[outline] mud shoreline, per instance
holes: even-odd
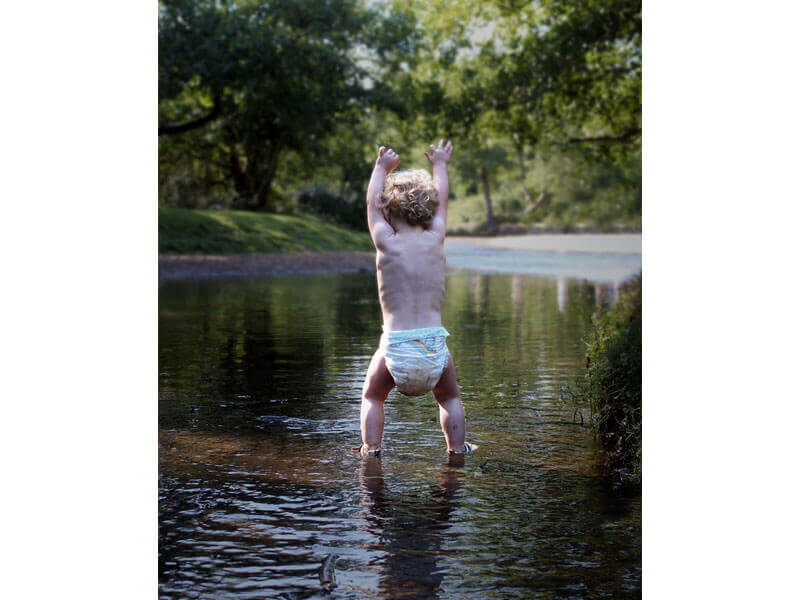
[[[294,252],[215,255],[159,255],[158,274],[160,280],[179,279],[226,278],[323,273],[375,273],[375,256],[373,252],[355,251],[321,251],[319,252]]]

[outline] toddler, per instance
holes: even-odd
[[[442,325],[441,314],[445,289],[445,258],[443,246],[445,236],[447,203],[449,193],[447,168],[453,149],[452,143],[441,140],[438,147],[431,146],[425,155],[433,167],[433,178],[425,170],[394,171],[401,159],[392,149],[381,147],[367,190],[367,215],[370,234],[377,251],[376,261],[379,296],[383,317],[383,332],[378,349],[371,359],[362,391],[361,418],[362,445],[357,449],[364,455],[374,455],[380,452],[384,423],[384,402],[394,386],[406,396],[420,396],[432,390],[439,407],[440,421],[449,452],[453,454],[466,454],[475,447],[465,441],[465,419],[453,360],[448,351],[445,339],[449,334]]]

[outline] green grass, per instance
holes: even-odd
[[[360,232],[329,224],[315,216],[294,216],[227,210],[198,210],[159,208],[159,252],[163,254],[225,254],[259,252],[342,250],[372,250],[372,244],[366,231]]]

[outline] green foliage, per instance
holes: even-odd
[[[361,66],[359,56],[371,50],[367,44],[383,39],[373,31],[380,19],[355,0],[317,0],[258,2],[220,2],[213,0],[176,0],[161,3],[159,17],[159,99],[160,143],[162,187],[169,188],[168,172],[177,179],[190,177],[224,189],[238,199],[238,206],[275,210],[270,190],[283,153],[293,151],[308,159],[313,157],[316,144],[342,120],[352,118],[370,102],[366,81],[376,78]],[[380,44],[373,50],[383,57],[393,51]],[[403,15],[391,15],[396,27]],[[185,136],[199,123],[196,135]]]
[[[531,172],[531,188],[536,191],[543,190],[547,196],[546,202],[536,212],[523,216],[522,221],[534,221],[557,227],[566,227],[578,224],[587,224],[603,229],[616,225],[641,227],[641,156],[636,154],[623,164],[608,164],[602,161],[593,161],[568,153],[554,153],[550,156],[533,161]]]
[[[439,0],[414,4],[427,34],[425,41],[431,55],[440,57],[415,71],[418,87],[441,91],[432,102],[419,108],[427,111],[422,121],[427,129],[443,123],[458,139],[457,148],[472,155],[462,160],[459,175],[469,178],[469,194],[477,190],[475,171],[487,170],[498,220],[545,224],[563,227],[581,223],[606,228],[616,224],[635,225],[640,221],[641,51],[641,3],[636,0],[593,0],[579,3],[563,1],[531,2]],[[544,176],[532,181],[526,165],[535,161],[546,167]],[[496,160],[497,155],[485,150],[500,146],[504,147],[509,160]],[[435,49],[445,47],[447,60]]]
[[[508,148],[500,144],[488,142],[481,145],[469,146],[454,156],[452,163],[453,169],[463,182],[467,184],[478,184],[479,180],[479,171],[482,166],[489,167],[493,174],[498,174],[501,169],[507,169],[510,165]]]
[[[628,142],[635,142],[641,130],[641,0],[590,0],[583,2],[552,0],[504,10],[506,3],[498,0],[498,34],[505,50],[494,54],[497,76],[494,81],[495,105],[500,110],[522,109],[513,113],[517,122],[528,119],[532,121],[522,132],[527,141],[534,145],[544,140],[553,143],[563,143],[571,139],[591,141],[587,147],[596,150],[597,159]]]
[[[624,164],[609,164],[599,161],[592,161],[568,152],[551,152],[526,161],[525,184],[531,197],[527,202],[520,190],[520,175],[518,163],[511,160],[510,156],[502,163],[491,163],[490,178],[496,219],[500,222],[513,223],[530,226],[535,224],[560,229],[583,225],[595,227],[602,231],[611,230],[616,226],[641,228],[641,163],[638,154]],[[452,229],[469,228],[485,220],[485,204],[478,179],[478,173],[453,156],[454,174],[452,189],[457,195],[459,201],[451,206],[448,215],[448,224]],[[535,206],[541,197],[542,203]]]
[[[378,145],[392,146],[403,156],[402,168],[429,167],[421,152],[442,137],[452,138],[456,146],[451,173],[451,189],[462,206],[450,213],[453,227],[485,221],[488,210],[480,174],[485,172],[497,221],[563,227],[581,224],[601,228],[641,225],[641,4],[639,0],[544,0],[535,3],[504,0],[420,0],[365,2],[358,0],[243,1],[171,0],[159,3],[159,118],[164,134],[159,136],[159,201],[161,206],[259,209],[270,213],[310,209],[337,222],[363,227],[356,219]]]
[[[593,422],[603,447],[608,453],[610,466],[621,474],[625,480],[637,482],[641,481],[641,424],[642,420],[641,389],[642,367],[642,292],[641,275],[624,285],[615,305],[609,309],[600,308],[592,317],[594,328],[587,339],[587,373],[581,385],[581,391],[589,400],[592,411]]]
[[[324,189],[314,189],[300,194],[298,198],[298,208],[303,211],[325,217],[335,223],[354,229],[362,228],[366,222],[366,204],[360,198],[356,201],[349,201]]]
[[[286,215],[265,214],[242,211],[191,210],[159,208],[159,252],[167,254],[220,254],[261,252],[335,250],[372,250],[372,245],[368,234],[330,225],[313,216],[298,217]]]

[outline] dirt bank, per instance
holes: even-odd
[[[243,277],[286,274],[335,273],[375,273],[375,252],[350,251],[323,251],[319,252],[293,252],[214,255],[159,255],[159,279],[182,279],[228,277]]]

